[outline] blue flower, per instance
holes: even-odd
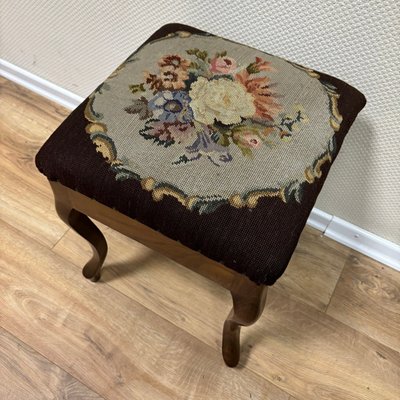
[[[193,119],[193,112],[189,104],[191,100],[187,92],[183,91],[160,91],[148,103],[148,108],[153,111],[153,117],[161,121],[173,123],[177,121],[183,123],[190,123]]]

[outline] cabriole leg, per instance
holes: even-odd
[[[82,270],[84,277],[94,282],[99,281],[101,274],[101,269],[107,254],[108,249],[106,240],[101,232],[93,222],[84,214],[71,207],[69,203],[67,193],[65,193],[59,184],[51,182],[51,184],[55,198],[55,207],[58,214],[62,220],[82,237],[88,241],[91,246],[93,253],[92,257]]]
[[[233,286],[230,291],[233,299],[233,307],[224,324],[222,346],[222,351],[224,360],[227,366],[234,367],[238,364],[240,357],[240,332],[241,326],[247,326],[251,325],[257,321],[261,315],[265,306],[267,294],[267,286],[263,285],[257,285],[245,277],[234,282]]]

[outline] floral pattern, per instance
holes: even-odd
[[[255,208],[262,197],[277,197],[284,202],[301,201],[304,186],[321,177],[323,163],[331,162],[336,150],[335,133],[339,131],[342,120],[338,107],[339,95],[333,85],[320,79],[320,75],[313,70],[211,35],[176,32],[151,42],[133,54],[110,75],[91,95],[85,109],[85,117],[89,121],[86,130],[99,153],[103,156],[118,180],[134,179],[139,181],[143,189],[151,192],[154,200],[159,202],[165,196],[172,196],[187,209],[201,213],[211,213],[224,203],[235,207]],[[164,54],[166,48],[171,49],[168,54]]]
[[[144,71],[144,81],[130,85],[130,89],[133,95],[132,104],[126,106],[125,111],[130,114],[137,114],[141,120],[145,120],[145,126],[138,132],[142,137],[164,147],[168,147],[177,143],[185,145],[184,152],[171,163],[178,165],[196,161],[204,157],[217,166],[233,161],[232,147],[238,147],[243,157],[253,157],[253,152],[263,147],[273,145],[274,140],[289,140],[293,134],[298,134],[301,129],[301,125],[309,121],[302,106],[296,105],[295,115],[279,114],[282,109],[279,99],[281,95],[277,93],[268,73],[274,70],[270,62],[257,56],[253,62],[242,66],[225,51],[210,56],[206,50],[193,48],[186,50],[186,54],[168,54],[161,57],[153,71]],[[149,98],[139,94],[149,92],[153,95]]]

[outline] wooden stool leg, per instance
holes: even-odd
[[[71,207],[68,201],[68,198],[63,196],[63,194],[56,185],[52,185],[53,190],[55,197],[55,208],[60,218],[69,226],[81,236],[88,241],[91,246],[93,253],[92,257],[82,270],[84,277],[94,282],[98,281],[101,276],[101,269],[107,254],[108,246],[105,238],[101,232],[93,222],[84,214]]]
[[[263,285],[257,285],[245,277],[235,281],[231,289],[230,289],[233,301],[233,307],[224,324],[222,346],[222,351],[224,360],[227,366],[234,367],[238,364],[240,357],[240,330],[241,326],[249,326],[256,322],[261,315],[265,306],[267,295],[267,286]]]

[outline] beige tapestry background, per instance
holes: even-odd
[[[101,82],[158,27],[169,22],[181,22],[218,34],[338,77],[355,86],[366,95],[368,103],[348,135],[315,206],[400,245],[400,130],[397,124],[400,120],[400,2],[396,0],[357,1],[343,0],[333,2],[309,1],[240,1],[236,0],[213,2],[204,0],[163,2],[153,0],[129,2],[122,1],[68,0],[0,0],[0,57],[79,95],[86,96]]]

